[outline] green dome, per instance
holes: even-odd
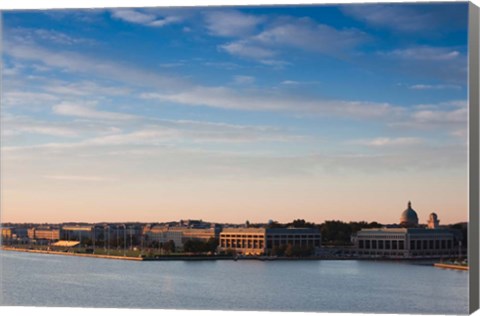
[[[402,212],[400,219],[400,225],[408,227],[418,226],[418,217],[416,211],[411,207],[411,203],[409,200],[407,209]]]

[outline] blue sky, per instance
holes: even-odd
[[[3,12],[2,171],[4,185],[3,220],[169,220],[189,217],[215,221],[265,221],[272,218],[283,222],[298,217],[316,221],[331,219],[395,222],[410,198],[418,208],[422,219],[435,210],[448,223],[467,219],[467,3],[403,4],[238,7],[7,11]]]

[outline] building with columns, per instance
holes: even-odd
[[[306,248],[310,248],[317,251],[321,245],[321,232],[316,228],[224,228],[220,235],[219,251],[234,251],[239,254],[250,255],[271,255],[273,248],[290,245],[293,247]]]
[[[455,234],[452,230],[439,227],[439,222],[437,214],[433,213],[429,215],[427,228],[420,227],[418,223],[418,217],[416,211],[412,209],[411,202],[408,202],[407,209],[401,213],[400,224],[395,227],[389,227],[370,229],[363,229],[352,237],[355,247],[356,254],[361,257],[380,258],[434,258],[451,257],[458,253],[459,245]]]

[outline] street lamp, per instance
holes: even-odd
[[[107,236],[108,241],[107,244],[107,255],[109,255],[109,251],[110,237],[110,227],[108,224],[107,227],[108,231]]]
[[[124,228],[124,256],[126,256],[126,224],[123,224]]]

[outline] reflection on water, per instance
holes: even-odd
[[[152,308],[307,311],[407,313],[463,314],[468,313],[468,272],[438,269],[430,266],[393,262],[340,261],[205,261],[137,262],[26,253],[2,252],[0,254],[2,273],[2,292],[0,296],[2,305],[96,307]]]

